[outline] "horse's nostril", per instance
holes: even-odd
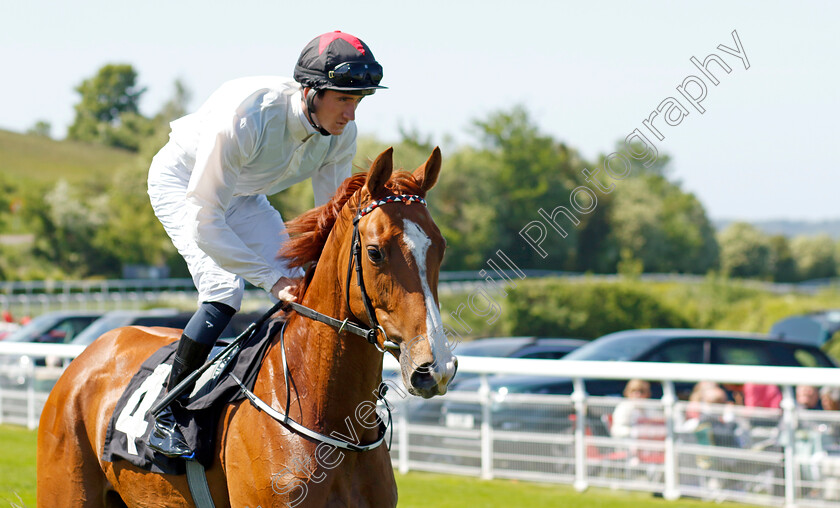
[[[418,390],[425,392],[431,392],[436,389],[437,383],[431,373],[430,364],[426,363],[417,368],[412,374],[410,380],[412,386]]]

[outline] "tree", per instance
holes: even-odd
[[[769,278],[773,273],[771,262],[771,251],[769,237],[750,224],[742,222],[735,222],[730,225],[718,235],[718,242],[720,246],[721,267],[724,273],[734,277],[742,277]]]
[[[579,235],[590,219],[588,215],[576,215],[577,225],[559,216],[566,238],[547,225],[548,236],[541,245],[546,257],[527,242],[519,233],[533,221],[540,220],[540,208],[550,215],[559,205],[570,209],[571,191],[583,183],[582,171],[584,163],[574,150],[541,133],[523,106],[515,106],[510,110],[491,113],[485,120],[475,120],[474,125],[486,160],[495,160],[492,173],[477,175],[481,179],[488,179],[494,187],[492,193],[497,199],[498,213],[497,218],[498,235],[494,251],[501,248],[520,268],[545,268],[559,270],[575,269]],[[471,202],[476,198],[470,194],[474,181],[461,188],[462,198]]]
[[[27,207],[34,216],[33,224],[36,236],[34,254],[59,268],[64,274],[75,277],[84,277],[93,274],[109,275],[114,276],[119,274],[113,267],[120,267],[116,257],[95,247],[93,240],[97,230],[104,225],[108,211],[106,205],[108,196],[104,192],[104,185],[99,188],[87,188],[84,192],[60,179],[43,197],[40,202]]]
[[[817,236],[797,236],[791,242],[791,250],[797,265],[797,270],[801,280],[833,277],[837,275],[837,261],[835,257],[835,243],[827,234]]]
[[[31,134],[37,136],[49,138],[51,137],[51,124],[44,120],[38,120],[28,131],[27,129],[27,134]]]
[[[81,95],[81,101],[75,106],[76,114],[75,120],[68,130],[68,139],[98,143],[137,151],[141,140],[151,133],[150,121],[139,114],[139,99],[147,89],[136,86],[137,73],[130,64],[108,64],[101,68],[95,76],[82,82],[75,90]]]
[[[678,185],[669,181],[659,172],[645,172],[615,183],[609,215],[609,232],[617,251],[623,253],[624,258],[639,260],[646,272],[706,273],[718,263],[718,247],[714,231],[702,205],[693,194],[683,192]]]
[[[771,260],[770,263],[773,270],[773,282],[793,282],[798,280],[796,261],[793,256],[788,238],[783,235],[775,235],[769,238],[769,243]]]

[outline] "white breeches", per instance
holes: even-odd
[[[173,170],[172,160],[165,164],[160,153],[153,161],[150,170],[148,194],[154,211],[177,250],[185,260],[198,292],[198,302],[212,301],[223,303],[239,311],[244,293],[245,282],[241,277],[220,267],[195,244],[191,229],[193,225],[188,218],[190,205],[186,200],[188,174],[179,174],[178,168]],[[269,265],[291,277],[301,276],[300,270],[289,270],[285,259],[277,259],[280,248],[288,238],[280,213],[270,204],[264,195],[234,196],[226,213],[226,222],[234,233]]]

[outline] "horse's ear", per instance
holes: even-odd
[[[371,196],[378,196],[385,188],[385,186],[392,174],[393,168],[393,148],[389,147],[376,158],[367,174],[366,187]]]
[[[441,155],[439,147],[436,146],[426,163],[421,166],[414,171],[413,176],[422,189],[426,192],[436,184],[441,168]]]

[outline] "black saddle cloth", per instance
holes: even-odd
[[[243,398],[240,386],[232,376],[236,377],[251,390],[261,363],[271,339],[279,330],[283,323],[281,319],[268,320],[257,330],[247,337],[225,358],[218,358],[225,345],[217,345],[209,355],[215,362],[197,381],[188,397],[179,397],[171,405],[174,416],[195,454],[194,458],[207,468],[212,461],[217,424],[225,405]],[[108,425],[102,459],[111,462],[126,460],[136,466],[152,472],[168,474],[185,474],[184,458],[169,458],[149,448],[146,444],[153,429],[153,419],[148,409],[165,396],[163,385],[168,377],[177,342],[158,349],[144,362],[119,399]]]

